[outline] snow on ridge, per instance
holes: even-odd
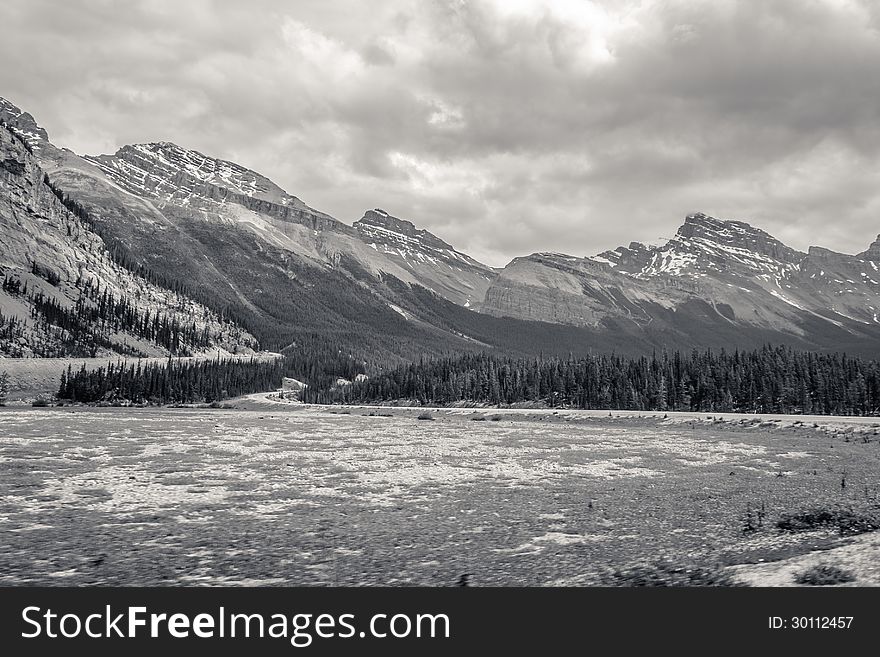
[[[641,273],[648,276],[653,275],[666,274],[681,275],[685,268],[696,263],[698,259],[696,255],[691,253],[673,250],[667,251],[660,251],[654,254],[650,262],[644,268]]]
[[[268,187],[265,183],[257,185],[260,175],[236,163],[204,155],[198,151],[182,147],[166,141],[136,144],[132,148],[157,161],[170,173],[181,170],[200,181],[217,185],[248,196],[252,196],[259,191],[268,191]]]
[[[568,261],[577,261],[582,259],[580,258],[563,253],[553,252],[538,252],[532,255],[539,257],[553,258],[560,259]]]
[[[790,299],[776,290],[770,289],[769,292],[771,295],[779,299],[787,304],[792,306],[801,310],[808,311],[808,309]]]
[[[426,243],[418,237],[414,237],[380,226],[368,223],[359,223],[358,227],[366,239],[370,239],[369,245],[377,251],[381,250],[385,254],[398,256],[410,265],[412,260],[437,264],[444,260],[448,265],[450,260],[454,261],[457,266],[458,260],[474,267],[479,264],[467,256],[452,249],[437,247]],[[386,242],[380,245],[376,242]]]
[[[100,168],[110,179],[124,189],[141,196],[157,197],[167,202],[190,206],[196,200],[213,205],[226,203],[226,198],[215,199],[197,190],[200,184],[215,185],[231,192],[252,198],[259,193],[271,193],[274,189],[285,206],[296,200],[267,179],[241,165],[203,155],[197,151],[181,147],[171,142],[161,141],[125,146],[114,155],[84,156],[86,160]]]

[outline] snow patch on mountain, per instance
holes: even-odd
[[[25,112],[9,101],[0,96],[0,122],[8,126],[30,146],[32,150],[39,150],[48,140],[48,134],[45,129],[38,125],[33,116]]]

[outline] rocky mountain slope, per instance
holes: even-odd
[[[494,270],[466,255],[427,231],[416,228],[413,223],[392,216],[380,209],[368,210],[353,226],[368,245],[406,270],[423,286],[454,302],[467,307],[482,300],[489,285],[496,275]]]
[[[60,198],[48,183],[35,155],[46,133],[29,124],[30,118],[13,128],[0,127],[0,281],[0,356],[13,357],[44,356],[89,356],[119,354],[151,356],[200,353],[211,351],[248,352],[258,345],[253,336],[182,293],[161,287],[115,261],[102,238]]]
[[[558,254],[535,254],[512,261],[491,285],[479,309],[490,314],[596,327],[613,320],[636,324],[649,331],[668,330],[699,337],[711,326],[713,331],[734,331],[744,338],[765,339],[772,335],[809,348],[822,348],[879,344],[880,274],[876,260],[877,245],[856,257],[813,246],[806,254],[790,248],[767,233],[744,222],[719,220],[701,213],[689,215],[672,239],[657,247],[635,243],[585,259]]]

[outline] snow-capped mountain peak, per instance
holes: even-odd
[[[751,277],[758,276],[780,277],[788,270],[795,269],[806,255],[787,246],[766,232],[741,221],[720,220],[702,213],[695,213],[687,216],[674,237],[661,247],[640,249],[630,249],[632,262],[645,262],[640,271],[630,270],[634,275],[648,277],[665,275],[699,277],[712,273],[725,272]]]
[[[764,231],[742,221],[722,220],[698,212],[687,216],[684,223],[679,229],[674,239],[681,242],[689,240],[693,243],[711,244],[717,247],[727,247],[734,253],[745,251],[763,255],[773,259],[788,262],[799,262],[805,255],[792,249]]]

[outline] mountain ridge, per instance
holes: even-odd
[[[84,208],[109,242],[144,266],[198,287],[215,308],[227,306],[246,317],[270,344],[288,344],[306,331],[354,342],[368,338],[384,353],[403,355],[459,349],[516,347],[530,353],[540,352],[540,334],[556,334],[559,348],[640,350],[675,345],[756,345],[770,340],[819,351],[843,347],[872,351],[880,342],[880,274],[876,274],[880,237],[861,254],[847,255],[813,246],[804,254],[747,222],[718,219],[702,212],[689,213],[673,237],[659,244],[634,243],[588,257],[542,252],[513,258],[504,268],[489,268],[418,225],[375,208],[350,225],[311,207],[263,175],[231,162],[163,141],[123,146],[112,155],[82,156],[53,146],[32,116],[2,100],[0,117],[33,147],[54,184]]]

